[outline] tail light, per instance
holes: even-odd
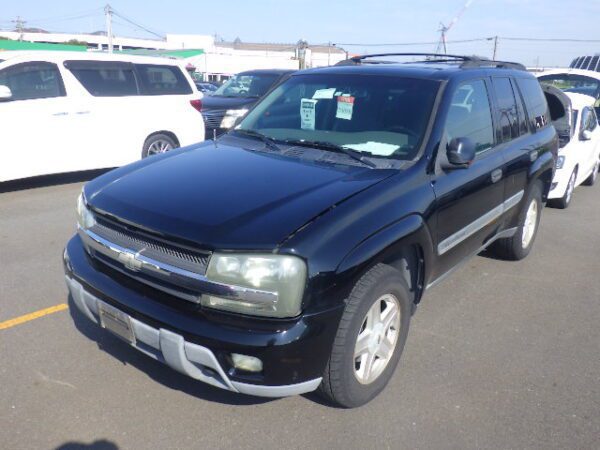
[[[191,106],[199,112],[203,111],[202,110],[202,101],[199,99],[193,99],[195,100],[190,100],[190,102]]]

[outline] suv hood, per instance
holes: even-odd
[[[236,109],[244,107],[248,108],[255,104],[260,98],[254,97],[225,97],[221,96],[205,95],[202,100],[203,110],[207,110]]]
[[[85,192],[88,203],[92,208],[166,237],[192,243],[206,249],[238,249],[273,250],[292,233],[323,212],[352,195],[394,174],[397,170],[378,170],[355,166],[309,162],[300,159],[255,151],[234,145],[207,142],[192,149],[184,149],[153,157],[108,173],[86,185]],[[239,140],[255,145],[263,145],[252,140]]]

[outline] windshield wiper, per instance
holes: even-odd
[[[323,141],[297,140],[284,140],[283,142],[287,144],[293,145],[297,145],[313,147],[320,149],[342,153],[359,162],[363,164],[372,168],[376,168],[378,166],[365,158],[360,151],[354,150],[350,148],[329,142]]]
[[[233,129],[233,133],[257,138],[263,142],[269,148],[276,151],[280,152],[281,150],[278,146],[273,139],[259,132],[254,130],[244,129]]]

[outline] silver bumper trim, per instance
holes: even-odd
[[[263,397],[282,397],[302,394],[313,391],[320,385],[322,377],[297,384],[275,386],[257,385],[231,381],[221,367],[212,351],[205,347],[184,340],[181,335],[162,328],[157,329],[130,316],[133,333],[136,339],[131,346],[151,357],[190,377],[214,386],[220,388],[234,392]],[[73,301],[80,311],[94,323],[99,324],[99,318],[98,306],[102,301],[85,290],[78,281],[66,276],[66,282],[72,297]]]

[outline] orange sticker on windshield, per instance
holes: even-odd
[[[341,119],[348,120],[352,120],[354,102],[356,97],[348,96],[338,96],[337,99],[337,105],[336,118]]]

